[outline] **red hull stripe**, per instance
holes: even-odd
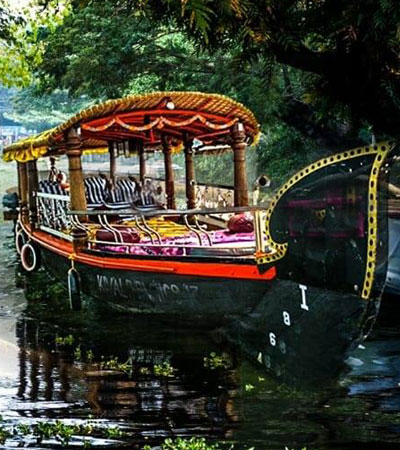
[[[27,228],[27,233],[31,235],[31,238],[41,246],[66,258],[73,257],[76,262],[95,267],[121,270],[151,272],[158,273],[173,273],[179,275],[233,279],[270,280],[274,279],[276,275],[276,268],[272,267],[263,273],[259,273],[257,266],[254,264],[214,263],[206,262],[188,262],[165,260],[150,260],[128,259],[108,257],[103,256],[99,257],[83,253],[74,254],[72,244],[52,236],[40,231],[35,231],[32,235]]]

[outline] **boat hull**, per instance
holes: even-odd
[[[250,314],[245,314],[228,322],[222,331],[229,341],[239,345],[247,356],[260,363],[268,370],[287,383],[309,385],[337,377],[343,368],[345,360],[349,354],[368,334],[378,314],[380,302],[378,298],[365,301],[356,295],[337,292],[330,290],[303,285],[290,281],[276,279],[272,284],[269,290]]]
[[[76,262],[75,267],[80,275],[82,291],[96,299],[98,305],[129,313],[169,314],[184,316],[191,315],[207,316],[211,319],[220,319],[227,314],[242,314],[251,312],[258,302],[268,291],[271,281],[238,279],[231,279],[220,277],[213,278],[193,275],[183,275],[172,273],[157,273],[150,271],[128,270],[114,269],[107,267],[98,267]],[[68,259],[49,250],[41,248],[42,258],[44,264],[52,274],[65,283],[71,263]],[[161,267],[164,262],[159,261]]]
[[[128,271],[94,267],[79,263],[75,265],[81,277],[83,291],[95,298],[96,306],[114,309],[124,313],[139,313],[162,314],[188,320],[202,317],[207,319],[208,324],[216,336],[240,347],[244,354],[286,383],[307,385],[335,378],[343,368],[343,363],[350,351],[356,347],[368,333],[375,320],[379,307],[379,298],[365,300],[357,295],[308,286],[295,281],[275,279],[268,281],[236,280],[167,274],[155,274],[151,272]],[[47,249],[41,249],[42,260],[47,269],[56,277],[64,281],[70,264],[69,260]]]

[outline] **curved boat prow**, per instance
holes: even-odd
[[[265,241],[275,251],[258,255],[259,270],[266,270],[273,264],[277,269],[277,278],[268,293],[253,312],[245,318],[237,318],[231,326],[228,336],[240,335],[240,342],[245,351],[287,382],[306,384],[323,381],[338,374],[348,353],[367,335],[376,317],[386,277],[388,248],[387,211],[387,180],[392,159],[394,144],[384,143],[379,145],[358,148],[324,158],[310,165],[294,175],[278,192],[266,213]]]
[[[276,262],[278,277],[329,289],[339,292],[355,294],[366,300],[375,297],[379,297],[383,290],[386,274],[388,248],[387,201],[388,176],[394,144],[389,142],[378,145],[354,149],[321,159],[295,174],[279,191],[267,212],[267,224],[266,231],[267,239],[280,257]],[[258,264],[269,264],[262,257],[258,259]]]

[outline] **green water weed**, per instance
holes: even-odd
[[[12,433],[7,429],[3,426],[0,426],[0,444],[3,445],[4,445],[7,439],[11,437],[12,437]]]
[[[222,368],[223,369],[228,369],[231,367],[231,363],[229,358],[227,354],[223,352],[220,356],[215,352],[211,352],[209,356],[208,357],[204,357],[204,367],[214,370]]]
[[[153,366],[153,371],[156,376],[159,376],[169,378],[174,376],[174,371],[175,373],[177,369],[173,368],[169,362],[164,362],[161,364],[157,365],[157,364]]]
[[[111,356],[109,359],[105,360],[104,359],[100,362],[99,366],[101,370],[114,370],[123,372],[127,373],[131,373],[132,371],[132,366],[129,362],[129,360],[124,363],[120,362],[118,358],[119,357],[115,357]]]
[[[107,438],[112,439],[117,439],[126,436],[126,433],[118,427],[117,426],[115,427],[109,427],[105,429],[105,434]]]
[[[64,337],[57,335],[56,334],[55,341],[56,345],[63,347],[71,346],[74,344],[75,340],[74,336],[71,334]]]

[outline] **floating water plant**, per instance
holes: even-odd
[[[124,363],[120,362],[118,358],[119,357],[110,357],[110,359],[106,360],[102,360],[99,365],[100,369],[103,370],[114,370],[123,372],[127,373],[131,373],[132,371],[132,366],[129,360]]]
[[[126,436],[126,433],[116,426],[117,427],[109,427],[105,429],[105,436],[111,439],[115,439],[120,438]]]
[[[178,438],[173,440],[174,439],[167,438],[161,446],[161,450],[224,450],[222,449],[230,450],[234,450],[233,444],[228,447],[223,447],[218,443],[209,443],[203,438],[199,438],[193,437],[189,439]],[[151,450],[150,446],[147,445],[143,447],[143,450]],[[255,450],[253,446],[252,448],[248,448],[245,450]]]
[[[162,364],[153,366],[153,371],[156,376],[169,377],[173,377],[176,370],[176,369],[171,366],[169,362],[163,362]]]
[[[92,363],[94,359],[94,355],[93,351],[89,349],[89,350],[86,351],[86,353],[85,358],[88,363]]]
[[[9,430],[7,430],[4,426],[0,426],[0,444],[3,445],[4,445],[7,439],[12,436],[12,435]]]
[[[204,367],[208,368],[212,370],[215,370],[220,368],[227,369],[232,366],[229,358],[227,354],[223,353],[220,355],[212,351],[208,357],[204,357]]]
[[[56,335],[55,340],[56,345],[63,346],[71,346],[74,344],[75,340],[74,336],[70,334],[64,337]]]

